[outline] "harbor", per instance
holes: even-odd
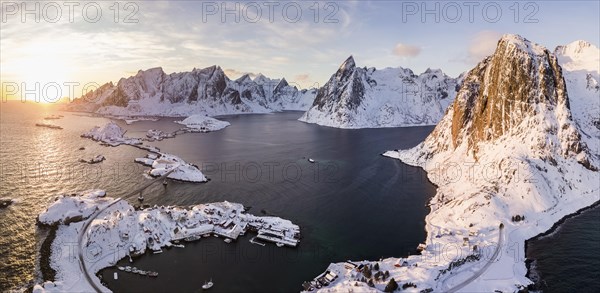
[[[264,241],[273,243],[280,247],[284,246],[295,247],[300,243],[300,228],[288,221],[282,221],[281,219],[273,217],[258,217],[245,213],[244,206],[237,204],[231,204],[227,203],[227,205],[213,205],[205,207],[201,212],[205,217],[203,220],[195,222],[178,225],[172,239],[174,241],[182,240],[189,241],[194,241],[199,239],[203,236],[212,235],[225,238],[225,242],[229,242],[237,240],[240,236],[245,235],[248,231],[255,232],[257,235],[249,242],[264,244],[260,242],[256,242],[257,239]]]

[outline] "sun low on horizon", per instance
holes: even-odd
[[[421,292],[600,292],[600,112],[600,1],[425,1],[274,1],[0,0],[0,292],[64,293],[81,292],[216,292],[239,293],[309,292]]]

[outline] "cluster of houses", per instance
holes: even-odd
[[[328,270],[314,278],[312,281],[305,281],[303,284],[303,289],[306,291],[313,291],[313,290],[322,288],[328,286],[334,281],[338,278],[338,276],[335,272]]]

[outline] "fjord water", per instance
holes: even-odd
[[[600,285],[598,281],[600,277],[600,207],[597,206],[565,220],[556,230],[548,235],[529,242],[527,248],[527,258],[534,260],[531,267],[533,275],[537,275],[539,285],[543,292],[600,292]]]
[[[241,237],[236,243],[228,244],[217,238],[186,244],[186,249],[172,248],[159,255],[147,255],[135,260],[133,266],[161,273],[156,280],[129,274],[120,274],[119,280],[112,280],[113,268],[101,272],[108,287],[115,291],[164,292],[176,287],[179,292],[198,291],[205,279],[212,278],[216,284],[212,291],[298,291],[302,282],[320,274],[331,261],[357,260],[406,255],[425,239],[424,218],[427,212],[426,203],[435,191],[421,170],[381,156],[385,150],[416,145],[428,135],[432,127],[354,130],[327,128],[295,121],[302,113],[286,112],[277,114],[228,116],[223,118],[233,125],[221,131],[204,134],[185,134],[165,141],[150,143],[201,167],[212,181],[202,184],[171,182],[165,187],[159,184],[146,190],[144,203],[152,205],[188,205],[226,200],[252,207],[249,212],[258,215],[276,215],[300,225],[303,238],[298,249],[278,248],[272,244],[264,247],[249,243],[252,234]],[[45,235],[44,230],[35,227],[35,218],[58,194],[75,192],[93,188],[107,189],[108,196],[120,197],[147,181],[143,174],[147,167],[133,163],[133,158],[145,156],[146,152],[129,146],[103,147],[78,135],[109,120],[83,114],[54,112],[53,107],[8,102],[2,105],[2,183],[0,197],[16,199],[16,203],[2,210],[0,279],[2,290],[26,285],[35,278],[35,255]],[[126,135],[142,137],[148,129],[173,130],[180,128],[168,118],[157,122],[142,121],[129,125],[117,122],[128,131]],[[64,118],[47,122],[63,126],[63,131],[34,126],[49,114],[63,114]],[[98,154],[104,155],[107,159],[99,165],[79,164],[78,159],[92,157]],[[135,195],[127,201],[137,205]],[[309,163],[307,157],[313,158],[317,163]]]
[[[227,200],[253,207],[249,212],[262,216],[262,211],[291,220],[300,226],[303,238],[298,248],[279,248],[271,243],[264,247],[249,243],[253,233],[240,238],[233,244],[226,244],[219,238],[204,238],[198,242],[185,244],[185,249],[174,248],[157,255],[145,255],[132,264],[139,268],[159,271],[159,277],[155,280],[129,274],[120,274],[118,281],[113,279],[114,268],[103,271],[103,280],[115,291],[164,292],[177,285],[178,291],[189,292],[198,290],[206,280],[212,279],[216,284],[211,290],[218,292],[283,292],[298,291],[303,281],[311,279],[325,270],[328,264],[333,261],[372,259],[405,255],[414,251],[418,243],[425,239],[424,217],[428,211],[426,203],[436,190],[427,180],[423,171],[379,155],[384,151],[400,146],[407,147],[415,145],[426,137],[433,127],[394,129],[343,130],[302,123],[296,120],[301,113],[287,112],[278,114],[228,116],[220,118],[230,122],[231,126],[221,131],[205,134],[180,135],[176,139],[153,143],[165,152],[175,154],[202,167],[211,182],[199,185],[172,183],[163,191],[161,185],[155,193],[149,192],[147,203],[160,205],[173,204],[188,205],[196,203]],[[140,134],[150,127],[159,127],[163,130],[172,130],[178,126],[166,121],[162,123],[141,122],[130,125],[130,135]],[[119,265],[129,265],[128,260],[123,260]],[[314,159],[316,163],[309,163],[308,158]]]
[[[56,195],[101,187],[116,196],[146,180],[142,175],[143,168],[133,162],[132,158],[146,153],[134,148],[125,148],[111,149],[103,147],[92,141],[79,138],[80,134],[94,126],[106,123],[108,119],[86,117],[70,114],[56,112],[56,107],[50,105],[11,101],[0,103],[0,198],[9,198],[15,202],[7,208],[0,209],[0,293],[12,288],[21,288],[30,285],[36,277],[36,253],[47,232],[45,229],[37,229],[35,225],[37,214],[43,211],[47,205],[53,202]],[[77,162],[81,158],[91,158],[97,154],[106,154],[107,159],[103,164],[89,165]],[[34,126],[40,122],[50,123],[62,126],[63,130],[52,129]],[[44,117],[51,114],[62,114],[66,116],[59,120],[44,121]],[[85,150],[78,149],[85,146]]]
[[[159,271],[157,279],[119,272],[119,280],[113,280],[114,267],[101,271],[105,283],[115,292],[180,292],[197,292],[205,280],[212,278],[215,283],[212,292],[284,292],[300,290],[302,281],[309,280],[324,271],[330,262],[400,256],[414,251],[417,244],[425,239],[424,218],[428,211],[425,205],[435,191],[421,170],[381,156],[384,150],[413,147],[428,135],[433,127],[345,130],[317,126],[296,121],[301,112],[286,112],[277,114],[228,116],[221,119],[231,122],[231,126],[221,131],[204,134],[185,134],[169,140],[150,143],[201,167],[212,181],[204,184],[169,182],[168,186],[154,186],[145,191],[145,203],[161,205],[186,205],[226,200],[251,206],[250,214],[263,215],[262,211],[291,220],[300,226],[303,238],[298,248],[279,248],[271,244],[264,247],[249,243],[252,232],[231,244],[224,243],[221,238],[204,238],[197,242],[185,243],[186,248],[167,249],[161,254],[148,254],[136,259],[132,265],[141,269]],[[109,196],[120,197],[149,180],[142,175],[147,168],[133,162],[133,158],[145,156],[146,152],[129,146],[103,147],[92,141],[78,137],[81,133],[109,120],[82,114],[57,112],[52,106],[10,103],[1,104],[0,198],[12,198],[16,203],[5,209],[0,209],[0,291],[25,286],[36,278],[36,253],[46,231],[35,227],[35,217],[59,194],[98,188],[107,190]],[[557,232],[553,236],[529,243],[530,257],[539,257],[538,269],[551,289],[560,281],[565,269],[573,280],[588,283],[596,277],[600,261],[597,251],[600,234],[598,216],[589,218],[582,215],[565,222],[565,229],[576,233]],[[129,125],[117,122],[128,131],[126,135],[142,137],[148,129],[175,130],[181,127],[168,118],[157,122],[142,121]],[[47,114],[63,114],[64,118],[48,122],[62,126],[63,130],[34,127]],[[96,165],[79,164],[78,159],[92,157],[98,154],[105,155],[106,161]],[[568,258],[558,247],[568,248]],[[130,265],[128,260],[122,260],[119,265]],[[133,197],[126,199],[133,204],[138,201]],[[585,259],[585,266],[573,259]],[[317,160],[314,164],[307,162],[308,157]]]

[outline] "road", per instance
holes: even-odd
[[[502,224],[499,229],[499,235],[498,244],[492,256],[484,266],[472,276],[447,291],[449,293],[453,293],[463,288],[476,279],[482,275],[496,259],[500,253],[503,242],[504,236],[503,237],[504,231],[504,227]]]
[[[86,221],[78,235],[78,246],[79,250],[78,252],[79,264],[80,268],[84,275],[87,281],[92,287],[95,291],[99,293],[103,292],[102,289],[102,285],[96,282],[97,280],[90,276],[88,269],[84,260],[82,244],[83,244],[83,239],[90,225],[97,216],[109,208],[113,206],[122,200],[122,198],[117,198],[113,202],[101,209],[97,211]],[[166,173],[162,176],[156,178],[124,196],[126,198],[132,196],[141,192],[148,187],[155,183],[167,179],[165,178],[179,167],[176,167]]]

